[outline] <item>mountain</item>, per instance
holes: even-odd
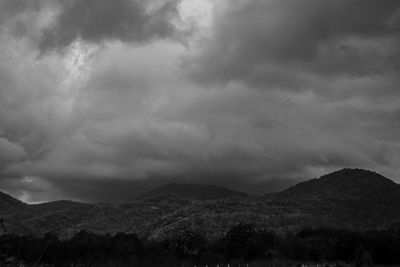
[[[43,214],[47,214],[55,212],[64,210],[75,207],[79,207],[90,206],[89,204],[72,201],[66,200],[58,200],[60,201],[55,201],[42,203],[38,204],[33,204],[29,205],[29,209],[38,213]]]
[[[173,235],[177,230],[189,227],[198,231],[203,231],[207,237],[212,238],[222,234],[228,227],[238,223],[251,223],[272,229],[277,232],[283,233],[298,230],[304,227],[314,227],[325,226],[362,231],[370,229],[385,228],[400,224],[400,186],[389,179],[375,172],[361,169],[343,169],[296,185],[279,193],[269,194],[262,198],[253,197],[245,198],[230,198],[204,202],[199,202],[178,210],[173,213],[153,221],[154,227],[149,227],[158,230],[153,232],[153,236],[158,238]]]
[[[29,209],[27,204],[7,194],[0,191],[0,234],[2,234],[11,232],[26,233],[25,228],[20,222],[26,218],[28,218],[33,215]]]
[[[354,200],[372,202],[384,202],[391,205],[395,204],[400,206],[400,186],[391,180],[375,172],[362,169],[352,169],[346,168],[308,181],[297,184],[273,196],[280,199],[303,200],[311,199],[318,200],[334,199],[341,200]]]
[[[220,186],[212,185],[188,184],[181,184],[171,183],[164,186],[157,188],[139,196],[137,199],[143,199],[160,195],[168,194],[172,194],[184,197],[191,199],[204,200],[213,200],[221,198],[232,197],[245,197],[249,195],[243,192],[235,191]]]
[[[7,213],[13,214],[18,213],[23,213],[27,216],[33,216],[40,214],[52,213],[74,207],[81,206],[87,206],[91,204],[82,203],[73,201],[65,200],[54,201],[37,204],[28,204],[21,201],[7,194],[0,191],[0,215]]]
[[[11,196],[0,191],[0,213],[12,211],[17,210],[22,210],[26,208],[27,206],[26,204],[19,200],[14,198]]]
[[[119,205],[108,204],[92,205],[80,205],[67,209],[30,219],[27,223],[35,233],[42,234],[48,232],[52,232],[57,234],[63,238],[69,237],[80,230],[88,230],[97,233],[110,233],[114,234],[118,232],[134,232],[144,237],[148,236],[153,229],[149,229],[150,222],[187,206],[195,201],[175,195],[159,195],[157,196],[133,201]]]
[[[231,227],[239,223],[249,223],[268,228],[282,234],[296,231],[305,227],[315,227],[326,226],[361,231],[372,229],[393,227],[400,224],[400,186],[392,181],[375,172],[359,169],[344,169],[295,185],[284,191],[262,197],[250,196],[218,186],[204,185],[170,184],[151,191],[130,202],[119,205],[106,204],[92,205],[66,201],[53,202],[36,205],[28,205],[10,200],[17,205],[22,205],[24,211],[30,211],[4,221],[9,231],[38,234],[53,232],[64,238],[69,237],[81,229],[99,233],[135,232],[142,237],[160,240],[174,235],[184,228],[200,232],[210,239],[221,237]]]
[[[92,205],[71,201],[63,200],[37,204],[28,204],[0,191],[0,234],[10,232],[22,234],[27,234],[36,233],[39,227],[37,228],[33,228],[29,221],[42,217],[47,214],[53,214],[70,209],[74,207],[81,208]]]
[[[400,222],[400,186],[391,180],[375,172],[361,169],[350,169],[346,168],[296,185],[279,193],[266,197],[268,200],[284,205],[289,208],[294,208],[305,214],[318,218],[325,224],[335,227],[346,228],[350,228],[354,230],[362,230],[386,227]]]

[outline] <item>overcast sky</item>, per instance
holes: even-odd
[[[257,194],[280,190],[298,181],[315,177],[343,167],[359,167],[375,170],[400,183],[400,0],[99,0],[0,0],[0,189],[27,202],[67,199],[86,201],[122,201],[134,198],[139,192],[169,182],[182,182],[217,184]]]

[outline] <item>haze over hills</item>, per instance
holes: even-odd
[[[134,232],[143,237],[162,239],[173,235],[180,229],[189,229],[201,232],[210,239],[219,237],[230,227],[238,223],[252,223],[282,233],[306,227],[328,226],[358,230],[363,230],[390,227],[400,222],[400,185],[374,172],[360,169],[343,169],[296,185],[284,191],[262,197],[250,197],[246,194],[221,187],[207,185],[169,184],[148,192],[133,201],[120,205],[112,204],[92,205],[68,201],[53,202],[36,205],[28,205],[8,196],[2,203],[10,203],[9,208],[13,205],[22,206],[22,210],[14,209],[15,216],[5,218],[7,225],[15,225],[12,230],[42,234],[52,231],[62,237],[67,237],[83,229],[99,233]]]
[[[152,197],[159,195],[168,194],[173,194],[177,195],[191,199],[204,200],[213,200],[221,198],[238,196],[236,197],[244,197],[249,195],[243,192],[235,191],[220,186],[212,185],[188,184],[183,184],[171,183],[164,186],[159,187],[144,194],[140,195],[137,199],[142,199]]]

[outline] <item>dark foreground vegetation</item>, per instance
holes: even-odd
[[[218,263],[231,263],[231,267],[239,263],[247,263],[266,262],[290,262],[294,263],[317,262],[326,262],[348,264],[352,266],[395,265],[400,264],[400,232],[396,230],[371,231],[359,233],[326,228],[310,229],[304,229],[298,233],[279,236],[272,232],[250,225],[237,225],[227,232],[223,238],[213,241],[206,240],[202,234],[189,231],[183,231],[168,239],[161,241],[148,241],[139,239],[135,234],[120,233],[113,236],[109,235],[102,235],[81,231],[68,240],[59,240],[54,234],[48,234],[41,238],[29,236],[7,235],[0,236],[0,256],[1,266],[60,266],[182,266],[205,265],[214,266]]]

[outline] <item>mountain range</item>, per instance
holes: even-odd
[[[189,229],[200,232],[211,239],[219,237],[232,226],[238,223],[250,223],[271,229],[279,233],[293,231],[305,227],[327,226],[354,230],[381,229],[400,225],[400,185],[377,173],[361,169],[344,169],[295,185],[281,192],[259,196],[254,196],[215,185],[169,184],[150,191],[127,203],[121,204],[88,204],[70,201],[60,201],[31,205],[22,202],[4,193],[0,193],[0,216],[3,222],[1,231],[6,232],[42,234],[49,232],[57,233],[61,238],[66,238],[81,230],[87,230],[99,233],[134,232],[140,236],[152,239],[162,239],[175,234],[181,229]]]

